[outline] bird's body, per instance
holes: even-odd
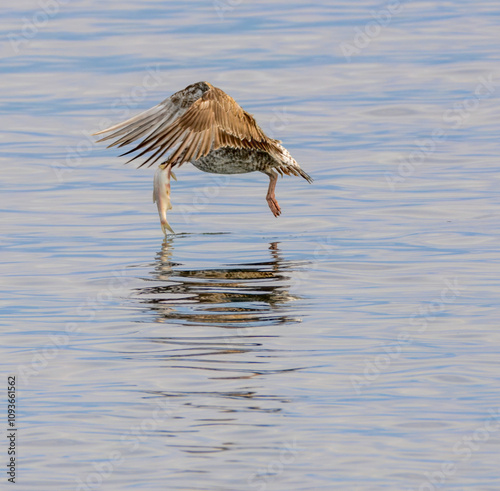
[[[229,147],[225,147],[212,151],[207,155],[191,162],[196,167],[200,170],[205,172],[219,174],[239,174],[259,171],[264,173],[268,172],[276,165],[276,161],[267,152],[249,149],[237,149]]]
[[[170,178],[173,168],[189,162],[202,171],[219,174],[235,174],[259,171],[269,176],[270,180],[267,198],[270,209],[276,217],[282,212],[275,198],[274,191],[278,175],[292,175],[301,176],[309,182],[313,180],[301,168],[279,141],[266,136],[253,117],[241,108],[230,96],[207,82],[200,82],[189,86],[173,95],[156,106],[126,121],[101,131],[95,134],[112,133],[100,141],[117,138],[110,146],[123,146],[142,138],[140,143],[124,155],[141,150],[131,161],[149,152],[154,152],[141,165],[152,165],[159,160],[161,163],[155,176],[153,198],[157,204],[163,230],[171,229],[166,220],[166,211],[171,208],[170,201]]]

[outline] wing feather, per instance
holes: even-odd
[[[197,160],[198,156],[198,146],[200,142],[203,135],[202,131],[197,133],[195,133],[191,141],[190,142],[190,146],[185,156],[184,157],[184,161]]]
[[[110,127],[100,131],[93,134],[98,135],[109,132],[114,132],[114,135],[111,135],[98,141],[104,141],[110,138],[112,138],[117,134],[121,134],[126,131],[126,127],[135,125],[133,124],[139,121],[142,122],[149,119],[152,119],[157,116],[157,114],[163,110],[164,104],[165,103],[161,103],[147,110],[142,112],[135,116],[123,122]]]
[[[150,166],[164,156],[169,150],[173,150],[165,162],[180,166],[184,162],[197,160],[211,151],[223,147],[242,148],[266,151],[278,159],[282,156],[281,148],[277,141],[267,137],[251,115],[243,110],[236,101],[221,90],[205,82],[200,82],[178,92],[158,105],[130,119],[99,132],[96,134],[111,133],[100,141],[118,138],[110,146],[123,146],[143,138],[136,146],[122,155],[127,155],[140,150],[139,154],[132,158],[129,162],[138,158],[149,152],[153,152],[141,166],[146,164]]]

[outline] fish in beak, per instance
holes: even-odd
[[[162,230],[165,235],[167,235],[167,230],[173,234],[174,232],[167,220],[166,214],[172,207],[170,199],[170,179],[171,175],[176,181],[176,178],[171,170],[171,166],[162,164],[158,168],[154,177],[153,200],[157,205]]]

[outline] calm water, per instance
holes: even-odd
[[[3,131],[0,139],[2,231],[2,374],[18,375],[18,490],[357,490],[500,490],[499,253],[500,9],[495,1],[399,2],[170,1],[52,2],[19,1],[4,8],[0,22],[2,37],[0,115]],[[207,80],[228,92],[275,138],[280,138],[315,181],[312,186],[297,178],[280,179],[276,193],[284,214],[275,220],[264,202],[268,178],[255,174],[229,177],[204,174],[187,164],[177,173],[170,222],[177,234],[164,241],[151,197],[153,169],[137,170],[88,135],[105,124],[122,120],[198,80]],[[1,488],[9,485],[4,469]]]

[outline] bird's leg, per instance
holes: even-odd
[[[275,217],[277,217],[281,214],[281,210],[277,201],[275,197],[275,189],[277,181],[278,176],[274,172],[269,174],[270,181],[266,198],[270,209]]]

